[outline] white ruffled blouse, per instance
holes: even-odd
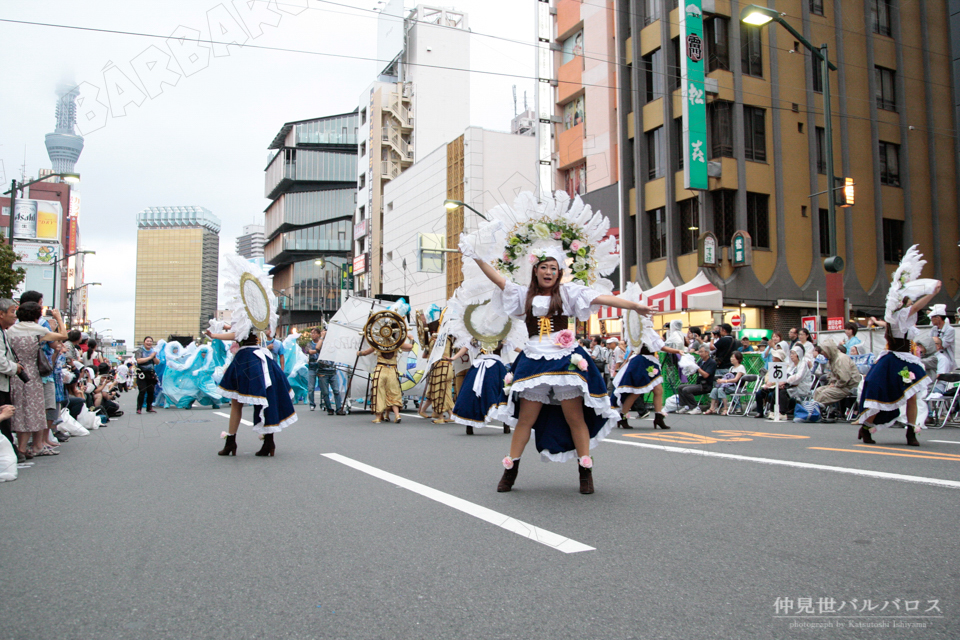
[[[583,321],[589,320],[590,316],[599,311],[600,305],[593,304],[594,300],[604,293],[583,285],[574,283],[562,283],[560,287],[563,315]],[[559,332],[552,332],[549,337],[534,336],[529,338],[524,348],[524,353],[529,357],[536,359],[544,358],[554,360],[571,354],[577,346],[575,341],[570,347],[561,348],[553,342]],[[525,319],[526,313],[525,307],[528,292],[528,288],[507,280],[502,297],[504,310],[511,316]],[[550,296],[535,296],[532,302],[531,312],[538,318],[546,315],[549,309]]]

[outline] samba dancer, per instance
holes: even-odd
[[[255,456],[273,456],[275,451],[274,434],[298,420],[292,401],[293,395],[287,378],[268,350],[260,346],[255,329],[275,328],[278,319],[276,298],[272,290],[272,279],[261,271],[256,265],[230,253],[224,257],[224,289],[232,319],[231,332],[215,333],[209,328],[205,333],[212,339],[235,340],[239,347],[219,383],[218,391],[221,396],[232,399],[228,430],[221,435],[227,440],[219,456],[237,455],[236,434],[240,423],[243,404],[254,405],[254,419],[253,430],[261,435],[264,443]]]
[[[882,353],[865,378],[860,396],[861,413],[856,422],[860,426],[857,438],[865,444],[876,444],[871,435],[879,429],[893,425],[906,405],[906,441],[909,446],[920,446],[915,434],[923,427],[917,423],[917,396],[923,397],[931,383],[918,357],[910,352],[910,341],[918,336],[916,325],[918,312],[929,304],[941,287],[940,280],[918,279],[925,261],[915,245],[907,251],[893,277],[886,303],[885,324],[886,350]]]
[[[583,348],[578,346],[569,327],[569,316],[585,321],[603,305],[633,310],[645,316],[651,313],[650,307],[609,295],[598,287],[597,269],[609,274],[615,267],[616,238],[604,239],[609,223],[598,213],[592,213],[577,197],[568,211],[569,196],[560,192],[540,204],[531,193],[522,193],[512,209],[502,206],[490,212],[493,219],[476,234],[461,235],[460,248],[464,256],[473,259],[486,278],[502,291],[504,312],[524,320],[529,338],[514,364],[512,388],[505,411],[517,419],[508,456],[503,461],[505,470],[497,488],[498,492],[510,491],[517,478],[520,458],[534,428],[536,432],[536,446],[545,460],[561,462],[577,458],[581,493],[593,494],[591,447],[602,441],[619,420],[619,413],[612,408],[601,373]],[[477,251],[497,242],[508,249],[495,268]],[[502,270],[516,277],[525,260],[535,270],[527,287],[506,278]],[[575,282],[562,282],[568,258]],[[509,238],[500,237],[508,221],[515,224]],[[484,235],[494,240],[484,243]]]

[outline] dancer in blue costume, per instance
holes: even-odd
[[[501,358],[502,344],[490,352],[483,351],[476,357],[465,377],[452,412],[453,421],[466,426],[466,435],[474,435],[474,427],[490,426],[489,423],[499,418],[501,411],[507,404],[507,397],[504,390],[504,382],[509,370]],[[509,422],[504,421],[503,432],[507,434],[511,433]]]
[[[232,332],[216,334],[209,330],[205,333],[213,339],[237,341],[239,347],[219,384],[219,394],[231,400],[231,411],[224,449],[217,453],[224,456],[237,455],[236,435],[240,422],[243,404],[254,405],[254,421],[253,430],[263,437],[263,445],[255,456],[273,456],[275,451],[274,434],[298,420],[292,401],[292,393],[286,376],[269,351],[260,346],[255,329],[275,328],[277,321],[277,301],[272,292],[272,280],[253,263],[234,255],[226,255],[224,269],[224,290],[227,296],[227,308],[231,310]]]
[[[500,246],[509,248],[495,267],[484,260],[477,248],[484,234],[496,236],[498,228],[482,226],[477,237],[461,236],[460,248],[465,258],[473,258],[484,275],[502,292],[505,313],[523,319],[529,339],[515,362],[512,386],[505,412],[517,418],[509,454],[503,461],[505,469],[496,491],[510,492],[517,478],[520,458],[533,429],[536,433],[536,446],[545,460],[561,462],[578,458],[581,494],[594,493],[591,451],[618,423],[619,413],[611,407],[603,377],[587,353],[576,343],[568,319],[586,320],[603,305],[632,310],[645,316],[651,313],[650,307],[610,295],[582,283],[597,281],[593,270],[601,263],[605,269],[616,246],[615,238],[603,239],[608,225],[599,213],[592,214],[577,197],[569,212],[566,205],[570,198],[558,191],[556,197],[540,204],[532,194],[521,194],[514,208],[501,217],[496,209],[489,213],[503,231],[508,221],[516,224],[507,239],[502,237]],[[514,275],[516,259],[534,266],[529,286],[523,286],[506,278],[503,271]],[[569,258],[574,281],[562,282]]]
[[[917,423],[917,396],[924,397],[931,383],[919,358],[910,351],[910,341],[918,337],[916,326],[918,312],[929,304],[940,290],[941,281],[918,278],[925,262],[915,244],[907,251],[894,275],[887,299],[885,318],[886,350],[882,353],[865,378],[860,396],[861,413],[857,421],[859,425],[858,439],[865,444],[876,444],[871,436],[879,429],[892,426],[900,415],[902,407],[906,406],[906,441],[909,446],[920,446],[915,434],[923,427]]]

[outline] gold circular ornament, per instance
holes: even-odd
[[[253,327],[259,331],[264,331],[268,329],[270,324],[270,304],[267,292],[257,277],[247,271],[241,275],[240,284],[240,294],[248,317]]]
[[[364,328],[363,334],[366,340],[377,350],[383,352],[396,351],[407,338],[407,330],[406,323],[401,315],[389,310],[381,310],[371,314]]]
[[[422,310],[417,310],[416,315],[416,323],[417,333],[421,346],[422,344],[425,348],[429,341],[429,336],[427,328],[427,322]]]
[[[475,327],[472,322],[472,314],[477,308],[490,302],[490,300],[482,303],[468,305],[464,313],[464,323],[469,333],[480,342],[482,349],[486,352],[493,351],[502,340],[506,338],[510,331],[511,327],[511,321],[508,317],[503,329],[497,334],[484,334]]]
[[[624,332],[629,342],[630,346],[634,349],[638,349],[642,344],[643,330],[644,332],[641,315],[634,310],[628,310],[624,315]]]

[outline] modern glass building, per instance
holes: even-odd
[[[312,326],[333,314],[340,306],[341,267],[350,261],[353,241],[352,218],[356,207],[358,111],[350,113],[284,124],[269,148],[276,151],[265,169],[265,196],[272,201],[265,211],[265,235],[264,260],[271,265],[275,291],[281,301],[281,331]]]
[[[169,206],[165,207],[150,207],[137,214],[138,234],[136,283],[135,342],[139,345],[145,336],[151,336],[156,340],[170,336],[196,336],[208,326],[208,321],[216,312],[217,294],[220,220],[206,208],[193,206]]]

